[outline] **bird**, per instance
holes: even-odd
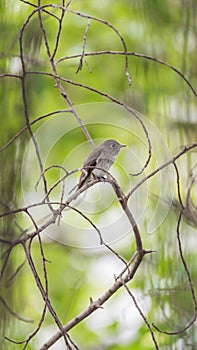
[[[115,140],[111,139],[108,139],[92,150],[92,151],[85,160],[83,164],[82,172],[76,189],[80,189],[84,184],[88,182],[92,179],[96,179],[103,178],[106,176],[106,171],[108,171],[115,160],[115,159],[121,149],[122,148],[127,146],[123,144],[121,144]]]

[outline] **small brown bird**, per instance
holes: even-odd
[[[99,146],[92,150],[92,151],[85,160],[83,166],[82,172],[77,187],[78,189],[82,187],[85,183],[91,180],[91,178],[95,179],[104,177],[107,173],[104,171],[108,171],[113,163],[114,163],[115,159],[119,152],[122,147],[126,147],[126,145],[119,144],[118,142],[112,139],[109,139],[100,144]]]

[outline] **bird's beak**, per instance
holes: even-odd
[[[127,145],[123,144],[121,144],[120,147],[122,148],[123,147],[127,147]]]

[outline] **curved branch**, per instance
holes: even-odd
[[[136,249],[140,251],[143,250],[142,242],[139,230],[136,222],[127,204],[127,199],[122,190],[115,179],[111,174],[108,174],[109,176],[105,181],[110,183],[111,184],[122,207],[130,223],[134,233],[135,237],[136,245]]]
[[[47,114],[40,116],[35,119],[28,124],[31,126],[41,120],[47,118],[45,117],[51,116],[55,114],[62,113],[71,113],[71,110],[69,109],[65,109],[63,110],[59,110],[47,113]],[[15,134],[5,145],[0,148],[0,154],[3,151],[15,141],[22,133],[28,129],[28,126],[26,125]]]
[[[67,332],[86,318],[99,308],[109,299],[116,293],[118,289],[119,289],[133,278],[138,268],[141,263],[143,258],[146,253],[145,251],[141,250],[142,251],[138,251],[136,260],[135,261],[130,270],[130,271],[127,272],[126,276],[116,280],[112,286],[102,295],[95,301],[93,301],[91,297],[90,301],[90,305],[83,311],[71,320],[65,325],[63,326],[63,330],[65,333]],[[61,331],[57,331],[50,339],[41,346],[39,350],[47,350],[62,337],[62,333]]]
[[[127,51],[126,54],[128,56],[132,56],[144,59],[146,59],[167,67],[174,71],[174,72],[182,78],[191,90],[193,93],[196,98],[197,96],[197,92],[190,82],[188,78],[177,68],[167,62],[164,61],[158,58],[151,56],[152,55],[143,54],[131,51]],[[86,53],[83,55],[86,57],[90,56],[107,55],[125,55],[125,52],[119,51],[106,50],[102,51],[97,51]],[[65,60],[67,60],[80,57],[80,54],[74,54],[76,55],[65,56],[57,60],[56,59],[56,64],[57,64]]]
[[[148,156],[146,161],[144,165],[141,170],[137,173],[132,176],[140,175],[145,169],[148,165],[151,159],[151,153],[152,147],[148,132],[144,123],[140,117],[135,110],[134,110],[123,102],[110,95],[92,87],[76,82],[73,81],[69,79],[64,78],[58,75],[42,71],[28,71],[27,74],[42,75],[48,76],[67,83],[90,91],[100,95],[101,96],[122,107],[126,110],[136,118],[140,124],[144,132],[148,145]]]

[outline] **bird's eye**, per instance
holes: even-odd
[[[116,148],[116,144],[114,143],[112,143],[111,146],[112,148]]]

